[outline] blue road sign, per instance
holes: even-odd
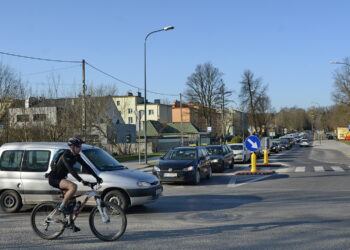
[[[259,138],[255,136],[249,136],[245,141],[245,145],[247,149],[254,152],[255,151],[259,149],[261,145]]]

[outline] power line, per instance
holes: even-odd
[[[13,56],[23,58],[35,60],[49,61],[52,62],[69,63],[81,63],[81,61],[62,60],[53,59],[43,58],[27,56],[16,54],[4,52],[0,51],[0,54],[11,56]]]
[[[43,58],[35,57],[22,55],[5,52],[0,51],[0,54],[11,56],[13,56],[23,58],[34,60],[48,61],[51,62],[70,63],[77,63],[81,64],[81,61],[66,60],[62,60]],[[98,68],[86,62],[86,64],[97,71],[118,81],[129,86],[139,90],[143,90],[143,88],[140,88],[134,85],[117,78],[117,77],[114,76],[105,72]],[[147,90],[148,94],[149,93],[166,96],[178,96],[176,95],[163,93],[152,91]],[[32,73],[34,74],[47,73],[45,72],[39,72],[37,73]]]
[[[54,70],[49,70],[38,72],[30,73],[26,74],[22,74],[22,76],[27,76],[40,74],[53,72],[63,70],[75,68],[80,67],[79,65],[77,65],[68,67],[53,69]]]
[[[114,79],[120,82],[136,89],[141,90],[139,89],[143,90],[143,88],[140,88],[134,85],[119,79],[116,77],[103,71],[87,62],[85,63],[90,66],[90,67],[103,74],[112,78],[113,79]],[[147,92],[160,95],[169,96],[177,96],[177,95],[161,93],[152,91],[147,91]]]

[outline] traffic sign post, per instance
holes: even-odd
[[[251,171],[252,173],[256,173],[257,172],[256,165],[256,155],[254,152],[260,148],[261,144],[259,138],[255,136],[249,136],[245,141],[245,146],[248,150],[252,151],[251,160]]]

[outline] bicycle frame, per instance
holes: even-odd
[[[71,215],[75,216],[72,218],[73,220],[74,221],[82,210],[88,201],[91,197],[94,197],[96,202],[96,205],[100,213],[102,221],[105,223],[108,223],[110,219],[106,213],[104,203],[101,199],[101,198],[97,193],[95,189],[92,189],[82,194],[72,197],[72,199],[75,199],[82,196],[86,196],[79,208],[76,212],[73,211]]]

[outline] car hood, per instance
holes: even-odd
[[[159,168],[162,169],[170,169],[168,168],[177,169],[181,169],[185,167],[192,166],[190,165],[195,166],[196,164],[196,160],[167,160],[165,161],[160,161],[158,165]]]
[[[133,182],[142,181],[150,182],[150,183],[154,182],[158,180],[155,176],[141,171],[127,169],[123,169],[121,170],[107,171],[101,172],[100,176],[104,181],[118,181],[118,179],[123,180],[123,183],[126,179]]]
[[[244,152],[244,150],[233,150],[233,153],[236,154],[243,154]]]

